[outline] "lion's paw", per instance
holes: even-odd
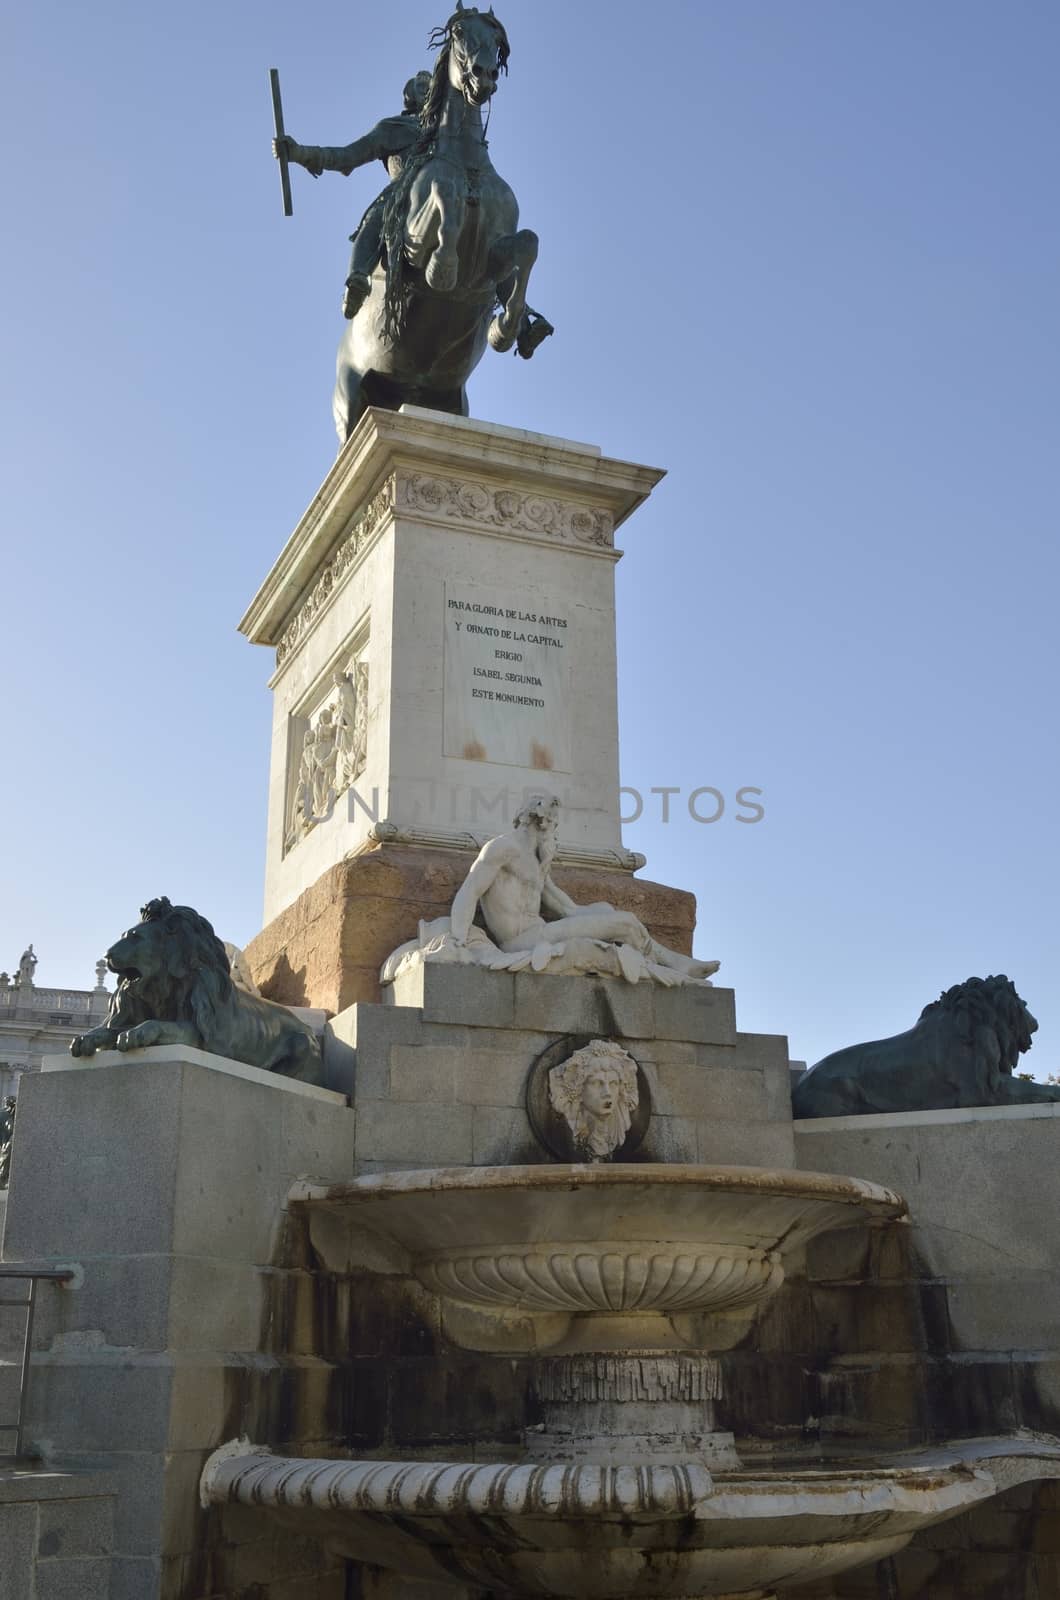
[[[116,1048],[120,1051],[127,1051],[150,1047],[158,1043],[162,1032],[161,1024],[154,1020],[150,1020],[119,1034],[116,1043]]]

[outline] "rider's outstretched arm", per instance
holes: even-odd
[[[379,148],[376,138],[376,129],[345,147],[327,147],[294,145],[289,159],[303,166],[315,176],[326,170],[335,171],[348,175],[357,168],[377,159],[384,159],[386,152]]]
[[[343,147],[302,146],[289,139],[290,151],[288,159],[302,165],[316,177],[323,171],[337,171],[345,175],[375,160],[385,161],[413,145],[420,136],[419,124],[415,119],[403,117],[385,118],[364,136]]]

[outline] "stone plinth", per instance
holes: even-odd
[[[654,469],[609,459],[596,447],[405,407],[400,413],[371,410],[364,416],[239,626],[252,641],[276,648],[265,904],[266,923],[297,901],[326,871],[379,835],[442,845],[484,839],[506,828],[526,793],[548,788],[564,802],[564,846],[586,864],[630,868],[637,861],[621,847],[614,595],[614,528],[644,500],[663,474]]]
[[[909,1225],[889,1234],[873,1231],[814,1242],[807,1255],[809,1306],[790,1308],[789,1326],[773,1330],[791,1349],[806,1350],[805,1326],[817,1328],[818,1353],[800,1365],[820,1368],[812,1404],[829,1455],[851,1436],[917,1442],[995,1431],[1020,1432],[1025,1438],[1060,1435],[1060,1241],[1055,1220],[1060,1209],[1060,1107],[1044,1104],[804,1119],[794,1124],[798,1165],[816,1170],[849,1171],[901,1190],[909,1204]],[[837,1584],[806,1590],[806,1600],[873,1600],[888,1591],[903,1599],[984,1600],[995,1595],[1060,1594],[1060,1496],[1054,1483],[1035,1489],[1029,1485],[916,1541],[883,1572],[869,1567]]]
[[[407,1167],[547,1161],[532,1132],[526,1106],[527,1075],[540,1052],[567,1035],[618,1039],[645,1071],[654,1110],[637,1161],[708,1162],[783,1167],[794,1165],[786,1039],[737,1032],[732,990],[692,986],[664,989],[645,982],[489,972],[481,968],[427,964],[388,986],[384,1005],[358,1004],[335,1016],[325,1032],[325,1064],[329,1084],[351,1095],[357,1110],[357,1172]]]
[[[288,1327],[275,1308],[300,1274],[291,1244],[286,1197],[294,1179],[326,1169],[338,1179],[352,1171],[354,1117],[343,1097],[194,1050],[160,1047],[123,1056],[111,1052],[83,1061],[51,1057],[22,1087],[3,1249],[4,1263],[73,1264],[78,1270],[72,1288],[39,1295],[27,1435],[45,1457],[69,1469],[106,1468],[115,1496],[112,1555],[115,1587],[98,1593],[146,1600],[191,1593],[194,1561],[207,1561],[206,1521],[197,1508],[196,1484],[205,1459],[236,1423],[299,1439],[331,1437],[327,1392],[333,1369],[319,1358],[289,1354]]]
[[[944,1288],[950,1335],[955,1349],[987,1353],[1036,1352],[1041,1364],[1037,1380],[1045,1409],[1039,1425],[1060,1425],[1060,1238],[1043,1220],[1060,1214],[1060,1105],[1046,1104],[810,1119],[794,1123],[799,1165],[816,1170],[849,1171],[900,1188],[910,1204],[913,1249],[926,1277]]]
[[[0,1465],[0,1600],[111,1600],[111,1559],[115,1513],[114,1486],[106,1475],[91,1470],[75,1471]]]
[[[265,927],[243,952],[263,995],[282,1004],[321,1006],[334,1014],[359,1001],[380,1000],[379,973],[382,963],[397,947],[416,936],[419,921],[445,916],[473,858],[471,849],[437,848],[381,843],[336,864]],[[553,871],[557,884],[581,904],[605,900],[637,915],[659,941],[684,953],[691,953],[695,918],[695,896],[638,878],[627,871],[561,864]]]

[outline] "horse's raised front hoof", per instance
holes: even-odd
[[[525,359],[531,359],[534,353],[544,340],[555,332],[553,325],[538,313],[528,310],[523,319],[517,341],[518,354]]]
[[[427,264],[425,275],[427,284],[433,290],[443,293],[449,292],[456,287],[458,272],[458,263],[455,258],[445,257],[436,252]]]
[[[492,349],[499,353],[506,353],[512,349],[515,341],[518,324],[514,322],[513,331],[507,332],[508,321],[502,313],[493,318],[488,333],[488,340]]]

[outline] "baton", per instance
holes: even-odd
[[[283,139],[285,135],[278,69],[270,68],[270,79],[274,116],[275,134],[277,139]],[[288,160],[285,155],[278,155],[284,215],[289,218],[293,213]]]

